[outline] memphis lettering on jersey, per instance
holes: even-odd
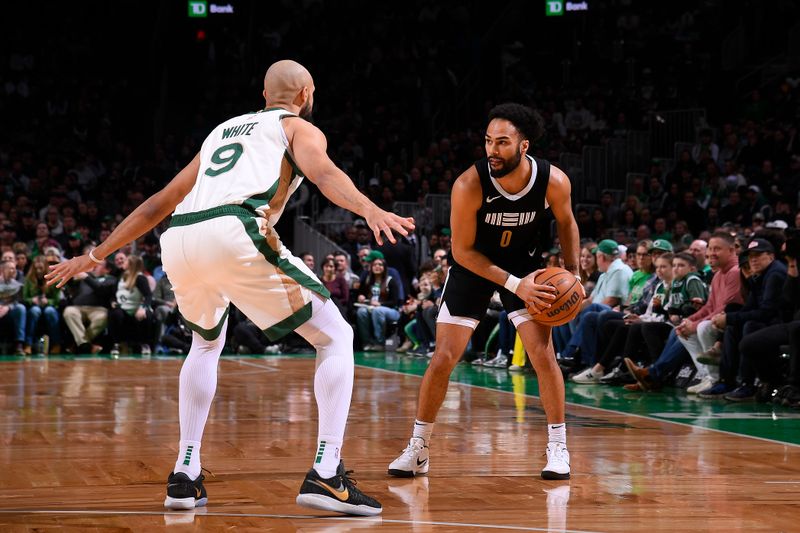
[[[248,123],[230,127],[231,128],[224,128],[222,134],[222,138],[225,139],[235,137],[241,135],[250,135],[254,127],[258,123],[254,122],[255,123]]]
[[[485,217],[485,223],[496,226],[509,227],[513,227],[525,225],[533,221],[537,211],[530,211],[532,212],[512,213],[487,213]]]

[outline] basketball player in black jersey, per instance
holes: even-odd
[[[555,288],[534,283],[535,275],[542,266],[536,248],[540,234],[550,230],[539,223],[548,207],[554,215],[566,269],[578,276],[579,236],[571,205],[569,179],[563,172],[546,161],[528,155],[530,146],[543,132],[542,118],[534,111],[520,104],[508,103],[497,106],[490,111],[485,143],[487,157],[477,162],[457,179],[452,189],[451,206],[452,253],[450,270],[444,288],[436,329],[436,349],[422,382],[413,434],[406,449],[389,467],[389,474],[406,477],[427,473],[429,468],[429,444],[435,419],[447,391],[450,374],[459,361],[478,322],[484,315],[493,292],[498,290],[509,319],[514,323],[537,374],[541,398],[548,424],[547,464],[540,475],[546,479],[569,479],[569,456],[566,445],[564,381],[556,360],[551,339],[551,327],[535,323],[526,309],[525,302],[533,303],[540,311],[550,306]]]

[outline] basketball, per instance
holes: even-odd
[[[543,270],[535,279],[536,284],[549,285],[556,289],[556,299],[551,303],[551,307],[541,312],[533,305],[525,304],[528,311],[532,316],[534,321],[544,325],[553,326],[563,325],[573,319],[579,312],[583,298],[579,282],[575,275],[561,268],[551,267]]]

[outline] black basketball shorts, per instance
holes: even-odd
[[[517,326],[522,322],[532,319],[521,299],[506,289],[478,275],[459,265],[455,264],[450,268],[444,285],[441,304],[436,322],[465,326],[474,330],[485,314],[494,291],[498,291],[504,308],[507,312],[509,320]]]

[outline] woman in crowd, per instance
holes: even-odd
[[[61,297],[61,290],[54,285],[47,287],[44,276],[48,271],[48,263],[44,255],[40,255],[34,258],[30,269],[25,279],[23,289],[23,300],[28,307],[25,345],[24,349],[26,353],[31,353],[31,349],[40,319],[44,316],[45,324],[45,330],[50,340],[49,353],[55,354],[60,353],[60,333],[58,308]]]
[[[143,260],[137,255],[130,255],[119,261],[115,258],[115,262],[122,270],[117,289],[115,306],[109,314],[109,333],[114,343],[126,342],[140,345],[141,352],[145,355],[151,353],[151,346],[155,334],[152,307],[152,293],[149,282],[144,274]]]
[[[339,310],[343,317],[347,318],[347,307],[349,300],[349,285],[343,276],[337,275],[336,268],[336,263],[334,258],[331,256],[325,259],[322,264],[322,275],[321,280],[326,288],[328,289],[331,295],[331,299]]]
[[[595,242],[587,242],[582,247],[580,251],[579,264],[579,273],[583,282],[584,287],[586,291],[586,296],[589,297],[600,276],[600,273],[597,267],[596,258],[592,251],[597,245]]]
[[[401,315],[397,309],[399,290],[398,280],[387,274],[385,260],[381,258],[375,258],[370,265],[370,270],[364,282],[360,287],[357,302],[359,308],[356,314],[358,332],[365,351],[380,351],[385,349],[385,326],[387,321],[398,321]]]

